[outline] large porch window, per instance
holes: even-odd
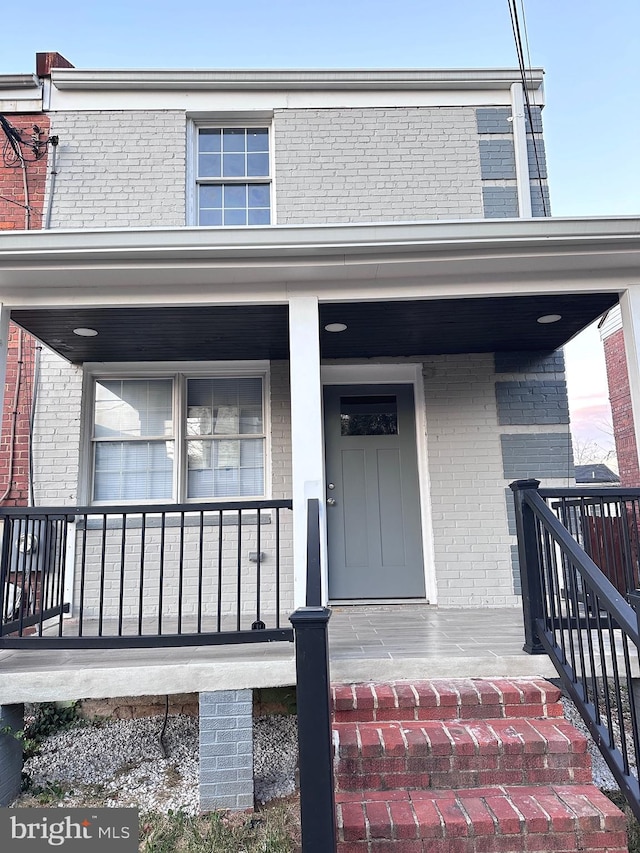
[[[264,376],[191,377],[177,374],[161,377],[95,378],[94,385],[92,435],[92,499],[96,502],[154,501],[224,499],[244,497],[261,498],[265,496],[265,461]]]

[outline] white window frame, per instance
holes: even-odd
[[[276,199],[273,112],[258,112],[242,113],[241,112],[192,117],[187,124],[187,135],[186,200],[187,204],[186,224],[190,226],[218,228],[267,228],[276,224]],[[198,133],[200,129],[222,129],[234,127],[248,129],[253,128],[267,128],[269,143],[269,178],[257,178],[253,181],[251,177],[203,179],[198,179]],[[198,222],[198,185],[209,184],[235,183],[245,185],[254,182],[268,184],[270,188],[270,225],[240,225],[200,226]]]
[[[251,500],[270,500],[272,491],[271,444],[270,378],[269,362],[254,361],[250,362],[173,362],[137,363],[85,363],[84,368],[84,384],[82,421],[83,431],[83,447],[79,494],[81,503],[94,506],[109,505],[146,505],[235,502],[240,503]],[[160,379],[173,379],[172,409],[173,423],[173,440],[175,444],[172,494],[171,498],[106,501],[93,500],[94,478],[94,440],[95,384],[101,380],[131,380]],[[187,379],[260,378],[262,383],[263,434],[250,436],[264,439],[264,494],[258,495],[187,498],[186,406],[187,402]]]

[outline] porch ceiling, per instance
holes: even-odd
[[[320,308],[322,358],[362,358],[522,350],[555,350],[617,302],[617,293],[591,293],[517,297],[323,303]],[[44,310],[13,310],[11,319],[72,362],[244,360],[288,358],[288,310],[285,305],[231,306],[48,309]],[[561,321],[543,326],[536,318],[549,314],[561,314]],[[348,330],[337,334],[323,330],[327,323],[345,323]],[[96,337],[78,337],[72,330],[81,327],[98,330]]]

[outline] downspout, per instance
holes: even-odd
[[[525,116],[524,91],[521,83],[512,83],[511,88],[512,116],[518,203],[519,218],[532,218],[531,194]]]
[[[49,192],[46,212],[43,224],[43,230],[48,230],[50,227],[56,178],[57,172],[56,168],[57,156],[57,148],[59,141],[59,137],[56,135],[49,137],[49,142],[52,147],[52,152],[50,176]]]

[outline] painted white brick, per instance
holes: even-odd
[[[482,218],[483,212],[475,111],[470,108],[363,109],[277,110],[274,116],[277,210],[279,224],[413,220],[436,218]]]
[[[51,133],[59,136],[57,174],[51,224],[51,228],[81,228],[169,226],[185,225],[186,118],[182,111],[156,111],[112,112],[95,111],[79,113],[58,112],[52,115]]]

